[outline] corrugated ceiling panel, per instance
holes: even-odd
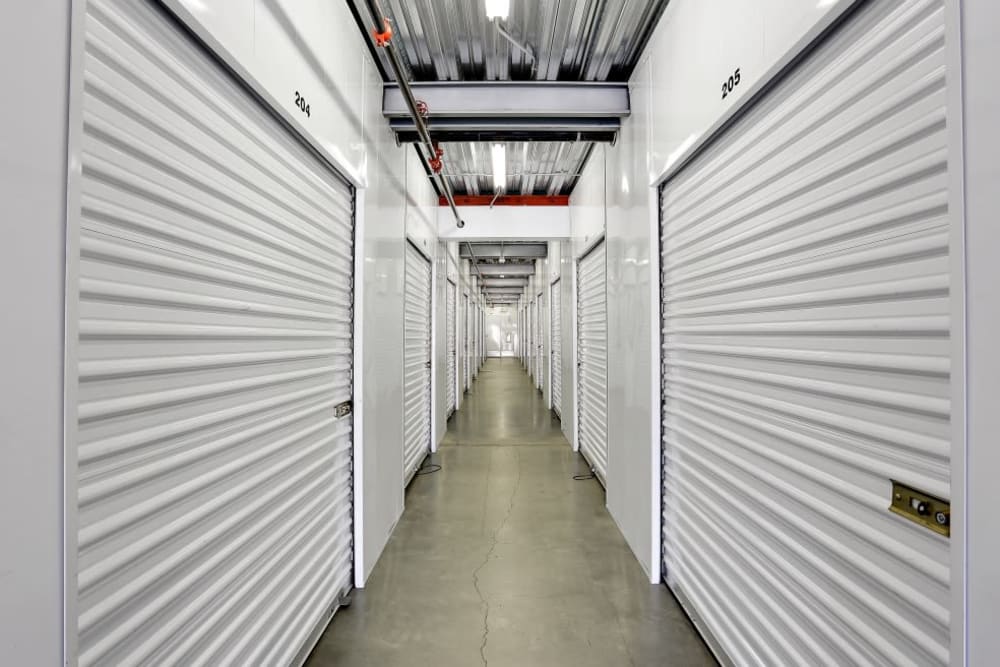
[[[511,0],[509,17],[500,24],[524,49],[518,48],[499,32],[497,23],[486,18],[484,2],[464,0],[386,0],[383,5],[394,25],[400,48],[415,81],[513,80],[627,81],[642,48],[667,0]],[[354,0],[365,20],[371,19],[362,0]]]
[[[593,144],[584,142],[507,142],[506,147],[507,194],[537,194],[542,195],[569,194],[575,183]],[[494,190],[491,151],[492,144],[487,142],[442,144],[445,151],[445,174],[449,176],[455,193],[461,195],[493,194]]]

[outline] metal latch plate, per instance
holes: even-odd
[[[347,416],[351,414],[353,409],[352,401],[346,401],[339,404],[335,407],[335,417],[340,418]]]
[[[892,492],[892,501],[889,509],[893,512],[924,526],[939,534],[950,537],[950,502],[936,497],[891,479],[893,485]]]

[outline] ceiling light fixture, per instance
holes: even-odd
[[[493,144],[492,149],[492,162],[494,187],[497,192],[505,190],[506,180],[505,147],[503,144]]]
[[[507,19],[509,12],[509,0],[485,0],[485,4],[486,16],[491,19]]]

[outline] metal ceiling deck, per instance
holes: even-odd
[[[511,0],[508,19],[497,22],[486,18],[483,0],[384,0],[383,4],[414,81],[506,81],[510,80],[573,81],[627,81],[650,34],[668,0]],[[352,0],[362,17],[369,17],[362,0]],[[505,30],[523,49],[502,35]],[[390,71],[383,59],[384,71]],[[385,59],[383,52],[376,57]]]
[[[569,194],[576,182],[593,145],[586,142],[506,142],[507,182],[505,192],[509,194],[539,194],[544,195]],[[494,190],[491,157],[491,144],[486,142],[466,143],[444,143],[446,172],[455,193],[459,195],[493,194]]]

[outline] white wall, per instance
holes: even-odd
[[[1000,94],[989,78],[1000,51],[995,34],[1000,21],[1000,5],[990,0],[963,0],[961,22],[964,114],[961,119],[949,116],[949,124],[958,137],[964,129],[964,203],[965,211],[964,250],[967,262],[954,273],[960,282],[964,267],[965,289],[965,352],[966,404],[965,422],[957,424],[956,439],[967,434],[965,458],[956,457],[953,485],[957,487],[958,520],[951,540],[958,541],[953,567],[955,598],[953,609],[953,664],[960,664],[963,657],[974,667],[996,664],[1000,649],[1000,635],[997,631],[997,610],[1000,605],[1000,532],[994,510],[1000,497],[995,476],[1000,467],[1000,448],[997,444],[1000,418],[995,404],[1000,393],[1000,353],[996,350],[1000,334],[1000,303],[997,296],[1000,275],[997,254],[1000,244],[1000,227],[997,223],[1000,142]],[[956,627],[956,620],[967,615],[965,627]],[[962,656],[961,638],[967,637],[966,656]],[[953,238],[961,244],[961,230]]]
[[[568,208],[564,206],[496,206],[492,209],[487,206],[461,206],[457,208],[466,225],[462,228],[457,227],[450,207],[439,207],[437,213],[438,232],[441,238],[451,240],[494,240],[509,239],[542,241],[554,238],[567,238],[570,233],[570,222]]]
[[[372,106],[366,120],[366,139],[374,149],[368,168],[368,187],[358,193],[364,203],[362,236],[357,251],[363,253],[363,275],[355,282],[363,291],[362,327],[363,365],[356,372],[356,381],[360,377],[363,392],[360,416],[363,425],[362,474],[363,539],[360,577],[363,582],[371,573],[403,509],[403,460],[401,448],[403,437],[402,405],[403,349],[403,319],[405,264],[404,242],[406,198],[405,189],[407,162],[401,159],[391,132],[380,120],[380,110]],[[379,79],[373,67],[368,74],[373,86]],[[384,406],[400,406],[399,415]],[[384,409],[366,409],[375,405]]]
[[[58,0],[38,0],[18,6],[0,40],[0,84],[6,102],[0,106],[0,199],[5,240],[0,246],[0,296],[4,320],[0,328],[0,450],[4,456],[0,468],[0,633],[0,661],[13,665],[55,665],[62,664],[63,354],[68,86],[70,3]]]
[[[366,111],[374,104],[381,109],[381,94],[372,96],[371,79],[365,69],[374,65],[347,4],[322,0],[165,0],[166,4],[212,45],[228,52],[230,64],[259,83],[258,91],[289,120],[314,140],[316,146],[335,162],[345,175],[363,183],[367,175],[367,164],[373,158],[370,144],[363,140],[363,118],[372,118]],[[295,104],[296,91],[305,97],[311,107],[307,117]]]
[[[652,107],[657,112],[650,120],[649,180],[653,180],[705,138],[709,131],[734,110],[761,84],[798,52],[798,44],[810,40],[855,0],[756,0],[673,0],[668,5],[643,55],[646,65],[634,71],[630,84],[646,79],[650,88]],[[723,100],[720,86],[739,67],[740,83]],[[625,124],[635,123],[636,99],[631,99],[633,115]]]
[[[659,401],[649,380],[660,358],[651,347],[653,323],[660,309],[651,300],[651,286],[659,280],[654,268],[658,245],[649,223],[650,191],[645,182],[650,134],[650,90],[647,61],[629,83],[632,116],[623,126],[616,145],[606,150],[606,243],[608,290],[608,441],[614,452],[608,451],[607,502],[608,508],[650,579],[658,581],[659,563],[658,517],[659,483],[657,435],[653,428],[653,419],[658,419]]]

